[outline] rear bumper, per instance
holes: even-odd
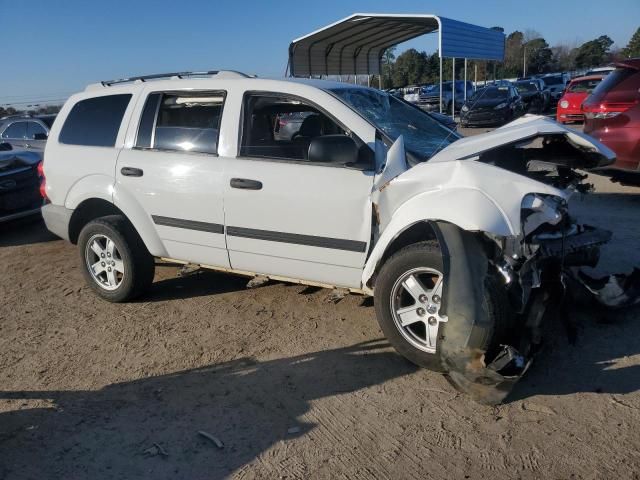
[[[63,206],[48,204],[42,207],[42,215],[47,229],[56,235],[68,241],[69,241],[69,224],[73,210],[68,209]]]
[[[637,128],[613,127],[604,126],[603,128],[594,129],[593,130],[588,119],[585,123],[585,133],[593,137],[611,149],[616,153],[616,161],[611,167],[617,169],[621,169],[636,172],[640,170],[640,133]]]

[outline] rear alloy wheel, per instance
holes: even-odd
[[[98,285],[106,290],[111,291],[117,289],[122,282],[125,276],[125,272],[124,263],[120,253],[114,241],[106,235],[102,234],[95,234],[87,241],[85,249],[85,255],[86,267],[93,279]]]
[[[130,224],[122,216],[115,215],[99,218],[87,224],[80,233],[78,243],[83,264],[83,273],[88,284],[100,297],[112,302],[121,302],[133,299],[145,291],[152,282],[155,270],[153,258],[138,235]]]

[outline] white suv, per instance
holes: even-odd
[[[377,316],[385,335],[400,353],[417,364],[448,373],[453,383],[486,402],[497,402],[525,369],[538,341],[541,314],[557,293],[564,266],[594,263],[598,245],[607,241],[610,233],[576,225],[566,213],[566,199],[583,177],[570,167],[590,168],[612,163],[614,153],[594,140],[542,117],[526,116],[496,131],[463,139],[417,108],[382,91],[349,84],[309,80],[269,80],[224,71],[146,76],[91,85],[67,101],[52,129],[45,151],[46,194],[50,202],[42,211],[49,230],[78,245],[86,281],[100,297],[115,302],[128,300],[150,288],[154,274],[154,257],[224,271],[333,288],[374,296]],[[293,116],[302,119],[292,132],[284,128]]]

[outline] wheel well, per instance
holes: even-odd
[[[372,286],[381,267],[386,261],[390,257],[398,251],[405,247],[418,242],[432,240],[436,241],[437,239],[436,235],[430,224],[426,221],[421,221],[412,225],[397,236],[388,246],[377,265],[374,273],[368,283]]]
[[[120,215],[124,216],[123,212],[111,203],[102,199],[94,198],[83,201],[74,211],[71,217],[69,225],[69,238],[72,243],[76,243],[80,232],[85,225],[91,221],[103,216],[112,215]]]

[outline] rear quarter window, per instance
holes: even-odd
[[[131,94],[118,94],[91,98],[77,102],[72,108],[62,128],[59,138],[59,143],[73,145],[109,147],[114,146],[124,114],[132,96]]]

